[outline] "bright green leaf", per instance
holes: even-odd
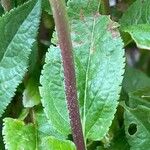
[[[28,150],[35,150],[36,148],[36,133],[35,126],[31,124],[27,125],[25,125],[23,121],[18,120],[9,118],[5,118],[7,119],[4,119],[4,125],[3,132],[4,138],[5,148],[9,150],[23,150],[21,149]]]
[[[41,11],[41,1],[39,0],[37,1],[30,1],[27,3],[18,8],[11,11],[0,18],[0,31],[1,35],[0,38],[0,49],[1,47],[0,54],[0,114],[1,116],[6,107],[10,102],[15,93],[17,87],[22,80],[24,76],[28,66],[29,54],[30,56],[32,46],[34,42],[36,37],[39,24],[40,17]]]
[[[43,111],[40,106],[40,108],[33,111],[32,111],[34,115],[34,124],[30,123],[31,124],[25,124],[23,120],[25,119],[24,116],[20,116],[20,119],[5,118],[4,121],[3,134],[4,138],[5,146],[8,150],[22,150],[22,148],[26,150],[45,150],[45,147],[47,147],[47,145],[43,145],[43,139],[50,136],[54,136],[60,139],[64,142],[67,137],[65,137],[60,134],[51,126],[50,122],[48,122],[46,117]],[[22,112],[24,113],[29,113],[27,112]],[[25,117],[27,117],[26,114],[25,115]],[[66,142],[69,143],[69,142],[70,141]],[[24,115],[23,113],[22,115]]]
[[[74,56],[76,69],[78,96],[82,118],[83,128],[86,138],[96,140],[100,140],[108,131],[115,114],[120,92],[122,79],[122,75],[124,71],[124,50],[122,49],[123,45],[122,41],[116,28],[116,24],[109,19],[111,18],[104,16],[95,16],[95,18],[88,17],[83,20],[73,20],[71,29],[72,33],[72,38],[74,50]],[[42,102],[47,116],[51,121],[55,128],[61,132],[66,135],[70,133],[70,128],[68,114],[66,104],[64,88],[64,79],[63,72],[62,63],[59,46],[55,47],[52,46],[46,56],[46,63],[43,70],[41,80],[42,88],[41,86],[40,91],[42,98]]]
[[[64,140],[60,140],[53,137],[49,137],[51,136],[44,138],[42,144],[43,147],[42,150],[49,150],[47,149],[52,150],[76,150],[75,145],[70,141]]]

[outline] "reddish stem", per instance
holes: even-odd
[[[69,113],[70,121],[74,142],[77,148],[77,150],[85,150],[85,145],[83,135],[81,122],[80,117],[79,108],[78,104],[77,95],[76,82],[74,65],[72,49],[72,45],[71,38],[69,30],[68,17],[66,11],[65,3],[64,0],[49,0],[51,5],[55,22],[57,32],[61,50],[61,55],[62,55],[64,71],[65,83],[65,89]]]

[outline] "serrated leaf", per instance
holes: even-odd
[[[1,116],[6,107],[10,102],[15,93],[17,87],[23,78],[28,66],[29,54],[30,56],[32,46],[37,34],[41,11],[41,1],[39,0],[37,1],[30,1],[22,6],[18,8],[11,11],[0,18],[0,34],[1,32],[0,41],[0,49],[1,47],[0,54],[0,114]]]
[[[123,15],[120,21],[121,26],[121,30],[125,32],[127,32],[131,35],[133,39],[136,43],[139,48],[146,49],[150,50],[150,41],[148,37],[149,37],[150,27],[149,29],[150,19],[149,17],[150,13],[150,1],[148,0],[135,0],[137,1],[133,3]]]
[[[150,108],[140,105],[137,106],[137,107],[133,109],[126,106],[125,109],[125,125],[126,133],[128,140],[129,143],[131,147],[130,149],[133,150],[144,150],[149,149],[150,145],[150,123],[149,119],[150,113]]]
[[[122,49],[123,45],[122,41],[116,28],[116,24],[110,20],[110,18],[106,16],[96,16],[94,17],[88,17],[83,20],[73,20],[71,29],[72,33],[72,38],[74,50],[74,55],[76,70],[77,81],[78,95],[79,100],[83,126],[85,137],[91,139],[96,140],[100,140],[105,135],[108,130],[114,116],[118,102],[120,90],[121,89],[120,85],[122,81],[122,77],[124,65],[124,50]],[[51,47],[49,51],[46,56],[46,64],[44,65],[44,69],[42,73],[41,82],[42,87],[40,88],[40,92],[42,96],[42,102],[47,116],[51,121],[54,126],[63,134],[70,134],[70,128],[69,121],[66,104],[64,88],[64,81],[62,63],[59,46],[56,47]]]
[[[55,136],[55,138],[57,138],[61,140],[61,139],[64,140],[68,137],[66,137],[64,136],[57,131],[52,125],[50,121],[48,121],[46,117],[42,107],[41,107],[37,109],[34,114],[35,114],[36,122],[37,129],[38,135],[38,144],[37,142],[38,148],[40,150],[44,150],[47,145],[43,145],[43,139],[50,136]],[[48,149],[50,149],[49,147]]]
[[[36,148],[36,133],[35,126],[33,124],[25,125],[23,121],[18,120],[9,118],[5,118],[7,119],[4,119],[4,125],[3,132],[4,138],[5,148],[9,150],[23,150],[21,149],[28,150],[35,150]]]
[[[63,73],[62,69],[61,64],[59,49],[54,47],[53,48],[51,51],[52,52],[47,53],[44,67],[43,72],[42,71],[43,76],[41,76],[41,82],[42,86],[40,89],[40,93],[43,98],[42,100],[41,100],[44,107],[45,107],[45,111],[48,118],[51,121],[55,128],[61,130],[59,131],[65,135],[66,135],[70,133],[70,128],[67,110],[65,99],[64,100],[65,94],[63,84]]]
[[[23,121],[28,114],[29,113],[27,109],[26,111],[28,112],[22,112],[27,114],[21,114],[24,115],[19,117],[20,119],[5,118],[4,121],[3,134],[5,146],[6,149],[11,150],[23,150],[21,149],[30,150],[44,150],[47,145],[43,145],[43,139],[50,136],[54,136],[60,139],[57,141],[61,141],[65,143],[69,143],[69,140],[68,142],[64,142],[67,137],[65,137],[57,132],[51,125],[47,120],[47,119],[42,109],[42,107],[37,108],[39,109],[33,110],[34,119],[34,123],[26,124]]]
[[[41,109],[36,110],[35,115],[36,121],[37,127],[38,125],[37,131],[38,129],[38,134],[40,139],[44,138],[46,136],[55,136],[56,138],[63,139],[68,138],[66,137],[65,137],[61,134],[58,132],[57,131],[47,119],[43,110],[43,108],[39,108]]]
[[[75,145],[70,141],[64,140],[60,140],[53,137],[48,137],[44,138],[42,143],[43,147],[42,150],[49,150],[47,149],[54,150],[76,150]]]

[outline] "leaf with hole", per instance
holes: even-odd
[[[125,121],[125,125],[126,135],[128,139],[128,141],[131,147],[130,149],[133,150],[144,150],[149,149],[150,137],[150,122],[149,118],[150,114],[150,108],[147,107],[142,105],[139,105],[135,108],[131,108],[126,106],[125,109],[125,113],[124,117]]]

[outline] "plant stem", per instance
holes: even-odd
[[[105,15],[109,15],[110,13],[110,11],[109,0],[101,0],[100,9],[100,14]]]
[[[64,0],[49,0],[51,5],[55,22],[57,32],[59,40],[60,47],[61,49],[61,53],[63,61],[64,72],[65,84],[66,95],[69,113],[70,121],[74,142],[76,146],[77,150],[85,150],[85,146],[80,117],[78,102],[77,97],[76,80],[75,75],[75,71],[73,58],[71,37],[70,34],[69,29],[68,18],[67,14]]]
[[[1,4],[3,7],[5,12],[10,10],[11,8],[11,4],[10,0],[1,0]]]

